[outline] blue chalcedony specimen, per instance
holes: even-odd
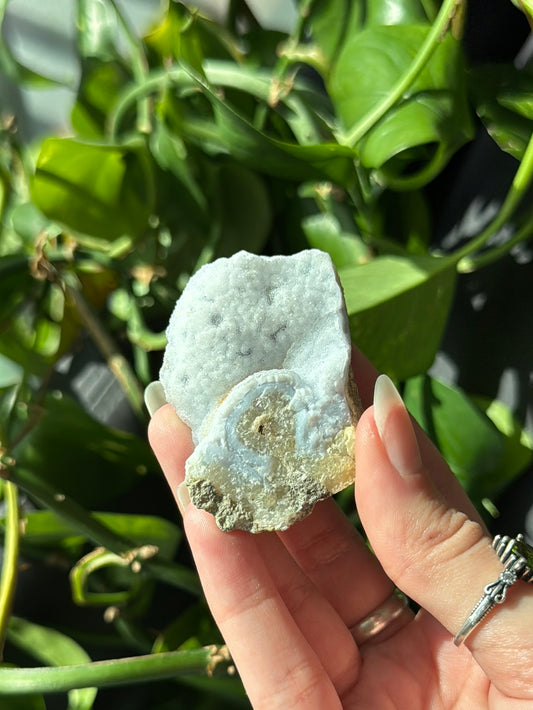
[[[257,256],[242,251],[229,258],[222,258],[201,268],[188,283],[176,305],[167,330],[168,341],[160,376],[167,400],[191,430],[196,449],[186,463],[186,481],[193,504],[212,512],[221,530],[241,529],[250,531],[283,530],[309,513],[316,502],[348,486],[354,478],[353,438],[360,407],[350,369],[351,344],[342,291],[329,255],[317,250],[307,250],[291,256]]]

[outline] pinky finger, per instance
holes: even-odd
[[[233,657],[253,706],[257,710],[265,709],[272,710],[324,710],[341,710],[340,700],[332,682],[284,603],[261,555],[257,541],[247,533],[222,533],[209,515],[188,504],[183,511],[185,528],[208,603]]]

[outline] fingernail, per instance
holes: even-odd
[[[405,476],[420,472],[422,468],[422,461],[417,441],[411,421],[402,399],[395,386],[388,376],[380,375],[376,381],[374,393],[374,417],[377,429],[391,463],[401,475]]]
[[[190,498],[188,489],[184,481],[177,487],[177,499],[178,507],[183,517],[183,515],[185,510],[190,503]]]
[[[144,392],[144,401],[150,416],[152,418],[155,412],[167,403],[164,391],[160,381],[154,381],[147,386]]]

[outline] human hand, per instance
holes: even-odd
[[[386,710],[533,710],[533,587],[520,580],[509,589],[505,603],[496,607],[459,648],[452,639],[481,596],[485,585],[497,579],[503,569],[479,516],[436,449],[410,419],[390,381],[381,379],[376,391],[374,407],[369,406],[377,374],[361,355],[354,351],[354,371],[365,410],[357,427],[355,495],[358,511],[375,557],[331,498],[316,505],[311,515],[284,532],[253,535],[243,532],[221,533],[211,515],[190,505],[183,482],[185,461],[193,449],[189,430],[167,404],[156,411],[149,427],[149,438],[182,513],[184,526],[208,603],[239,671],[255,710]],[[366,640],[359,623],[389,599],[396,585],[421,607],[416,616],[406,609],[378,635]]]

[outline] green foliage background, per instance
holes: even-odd
[[[159,485],[160,473],[144,438],[97,423],[76,401],[50,387],[50,376],[59,360],[90,337],[118,380],[144,431],[143,387],[157,376],[168,316],[187,279],[206,262],[242,249],[259,253],[291,253],[311,246],[329,252],[337,268],[346,298],[353,340],[381,370],[401,383],[409,409],[431,435],[476,503],[491,510],[491,500],[531,462],[532,442],[502,403],[478,400],[427,375],[438,351],[459,277],[502,257],[533,233],[533,208],[523,200],[533,172],[533,72],[504,65],[468,68],[462,46],[463,3],[450,0],[299,0],[297,24],[290,36],[261,28],[244,0],[232,2],[224,25],[205,18],[188,3],[169,1],[156,27],[146,37],[137,37],[113,0],[77,0],[77,49],[82,70],[68,136],[50,136],[31,146],[20,142],[15,116],[3,115],[0,136],[0,493],[4,500],[4,555],[0,588],[0,642],[6,664],[0,670],[0,708],[45,709],[49,691],[62,691],[69,710],[97,707],[97,687],[158,679],[149,707],[162,710],[179,700],[195,708],[248,706],[201,596],[198,581],[182,548],[180,524],[156,515],[121,511],[117,501],[142,486]],[[460,148],[484,130],[516,161],[516,173],[499,213],[483,232],[445,256],[431,250],[432,217],[426,191]],[[61,629],[11,615],[19,560],[69,571],[71,591]],[[0,53],[2,72],[22,85],[50,86],[50,81],[21,65],[3,42]],[[506,243],[490,247],[489,239],[506,223],[513,233]],[[152,616],[162,597],[172,600],[163,619]],[[347,495],[339,502],[356,518]],[[95,665],[87,649],[107,660]],[[1,22],[9,1],[0,2]]]

